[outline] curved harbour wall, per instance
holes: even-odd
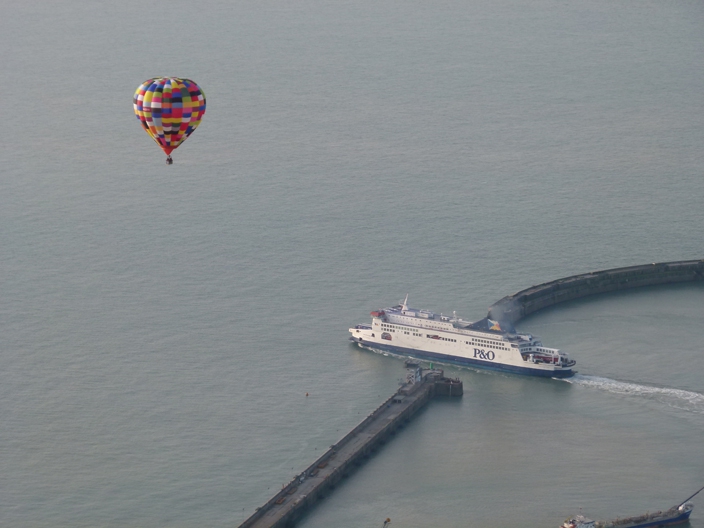
[[[528,288],[500,299],[489,308],[488,318],[495,320],[515,322],[535,312],[559,303],[597,294],[646,286],[704,280],[704,260],[657,263],[605,270],[567,277]]]

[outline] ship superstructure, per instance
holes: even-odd
[[[393,307],[371,312],[372,319],[371,324],[361,324],[349,329],[352,342],[376,350],[387,351],[395,354],[451,364],[540,376],[565,378],[574,375],[572,368],[576,363],[558,349],[545,347],[539,338],[530,334],[518,333],[507,323],[486,318],[475,322],[466,321],[454,315],[450,316],[408,307],[407,295],[403,302]]]

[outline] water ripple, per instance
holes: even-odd
[[[647,398],[677,409],[699,414],[704,414],[704,394],[680,389],[659,387],[615,380],[607,378],[577,374],[566,381],[577,385],[604,390],[612,393]]]

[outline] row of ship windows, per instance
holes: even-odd
[[[507,350],[507,348],[498,344],[494,341],[482,340],[483,339],[472,338],[473,342],[465,341],[465,344],[472,345],[476,345],[491,346],[496,349],[502,349]],[[382,329],[392,332],[394,332],[398,329],[401,330],[400,328],[393,325],[386,324],[382,323]],[[418,337],[423,337],[420,333],[404,331],[404,334],[408,335],[412,335]],[[458,342],[454,339],[444,338],[439,339],[452,342]],[[430,335],[426,335],[426,337],[431,337]]]
[[[382,324],[382,330],[395,333],[397,327],[395,327],[391,325],[386,325]],[[404,334],[408,335],[412,335],[416,337],[423,337],[422,334],[415,332],[404,331]],[[399,331],[401,330],[399,327]]]
[[[496,349],[502,349],[507,350],[507,348],[498,344],[497,342],[493,341],[484,340],[478,339],[473,339],[474,343],[466,342],[466,344],[475,344],[486,346],[490,346]]]
[[[436,329],[441,330],[447,330],[449,327],[449,325],[439,325],[427,324],[429,325],[424,325],[424,327]],[[397,328],[395,329],[400,329],[400,328],[393,325],[386,324],[382,323],[382,328],[390,329]]]
[[[483,342],[480,340],[476,340],[478,341],[473,343],[468,341],[467,340],[466,344],[471,345],[479,345],[492,347],[494,349],[508,350],[508,348],[497,344],[494,342],[489,341]]]

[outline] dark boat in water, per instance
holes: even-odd
[[[605,521],[594,521],[580,514],[569,518],[559,528],[653,528],[669,526],[686,522],[688,521],[694,506],[689,500],[691,499],[704,489],[704,486],[695,493],[689,497],[683,502],[665,511],[659,511],[652,513],[647,513],[642,515]]]

